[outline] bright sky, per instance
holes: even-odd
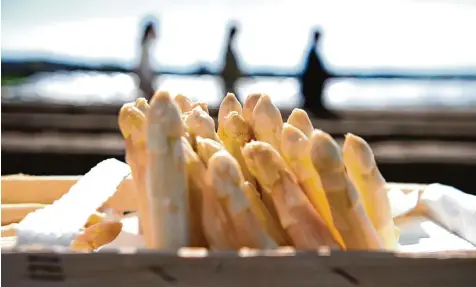
[[[443,71],[454,69],[476,73],[476,5],[460,4],[455,1],[439,1],[421,0],[416,3],[406,0],[394,1],[292,0],[204,0],[200,1],[188,0],[112,0],[11,0],[2,2],[2,52],[4,56],[47,53],[88,62],[99,61],[111,61],[131,65],[135,62],[138,25],[143,16],[151,14],[160,19],[160,38],[154,52],[158,67],[185,67],[191,64],[203,64],[220,67],[226,20],[235,19],[242,22],[242,30],[237,40],[237,47],[244,70],[267,67],[292,71],[300,67],[311,27],[321,26],[326,29],[321,48],[330,68],[352,70],[359,68],[376,71],[395,70],[435,69]]]

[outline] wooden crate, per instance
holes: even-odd
[[[4,286],[132,286],[171,286],[216,287],[273,286],[279,287],[298,286],[377,286],[393,287],[408,286],[428,287],[451,286],[476,286],[476,252],[446,252],[410,254],[400,253],[372,252],[312,251],[300,252],[289,248],[270,251],[208,252],[201,250],[171,252],[119,249],[112,252],[85,254],[76,254],[61,252],[23,252],[16,250],[2,248],[2,279]],[[79,177],[43,177],[17,175],[2,177],[2,204],[24,203],[26,195],[30,201],[47,204],[51,203],[69,190]],[[127,210],[133,210],[135,206],[133,185],[130,179],[126,179],[120,186],[116,195],[104,205]],[[412,184],[389,184],[407,191],[424,188],[424,185]]]
[[[247,256],[234,253],[212,253],[198,257],[184,257],[174,253],[150,252],[74,254],[54,253],[30,253],[8,252],[2,254],[2,279],[4,286],[128,286],[171,286],[216,287],[271,286],[281,287],[298,286],[380,286],[392,287],[415,286],[421,287],[458,286],[476,286],[476,252],[424,254],[396,254],[372,252],[333,252],[329,255],[316,252],[302,252],[285,254],[278,252],[260,252]]]

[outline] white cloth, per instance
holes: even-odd
[[[115,159],[108,159],[101,162],[92,169],[72,186],[68,192],[52,204],[42,209],[39,209],[27,215],[17,226],[17,247],[25,249],[32,247],[53,248],[58,246],[68,248],[90,216],[100,207],[114,194],[121,183],[131,172],[130,167],[126,164]]]
[[[405,194],[401,190],[393,189],[388,192],[394,218],[407,214],[417,208],[422,211],[425,216],[411,216],[399,221],[397,225],[400,229],[400,250],[412,252],[434,251],[457,250],[476,250],[476,196],[467,194],[453,187],[440,184],[430,184],[423,190],[416,190]]]

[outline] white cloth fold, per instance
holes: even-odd
[[[400,228],[400,251],[416,252],[431,251],[460,250],[476,250],[476,196],[470,195],[450,186],[435,183],[429,185],[422,190],[418,189],[405,193],[397,188],[393,188],[388,191],[392,212],[394,218],[401,217],[407,215],[409,216],[402,219],[397,220],[397,227]],[[420,214],[413,216],[410,213],[416,209],[420,210],[424,217]]]
[[[69,192],[65,194],[51,205],[28,214],[17,226],[17,248],[27,249],[31,247],[40,248],[69,247],[71,243],[92,214],[115,193],[119,185],[130,173],[130,167],[126,164],[115,159],[107,159],[98,164],[86,174],[75,184],[70,188]]]

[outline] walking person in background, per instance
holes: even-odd
[[[330,74],[326,70],[320,56],[316,50],[321,34],[319,31],[315,31],[308,49],[305,65],[301,77],[301,91],[304,98],[304,109],[312,113],[315,117],[322,118],[335,118],[336,116],[327,109],[324,104],[324,94],[323,90],[326,80],[330,78]]]
[[[233,46],[235,41],[236,33],[238,32],[238,28],[236,24],[231,24],[229,28],[228,38],[226,44],[226,54],[224,58],[224,64],[221,72],[221,76],[224,82],[225,91],[224,95],[229,92],[235,93],[235,85],[236,81],[240,78],[242,73],[239,68],[237,58],[234,51]]]
[[[140,49],[140,61],[136,72],[139,79],[139,88],[146,99],[150,99],[155,92],[156,88],[154,83],[155,77],[155,73],[152,67],[151,58],[151,49],[156,40],[157,36],[156,27],[156,21],[150,19],[145,22],[143,27],[143,31],[141,36]]]

